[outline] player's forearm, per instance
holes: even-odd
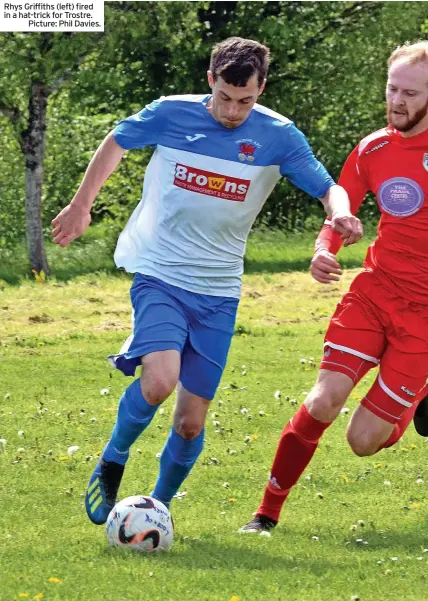
[[[343,244],[343,241],[340,234],[334,231],[333,230],[329,221],[326,221],[323,225],[318,235],[315,243],[314,254],[316,254],[322,250],[326,250],[331,253],[335,255],[337,254]]]
[[[93,203],[99,191],[105,182],[116,168],[126,150],[124,149],[115,142],[112,131],[104,140],[95,153],[90,162],[80,186],[71,202],[71,205],[78,206],[83,209],[90,210]]]
[[[336,184],[330,187],[326,195],[320,199],[329,218],[339,215],[343,216],[347,215],[351,215],[350,203],[348,195],[344,188]]]

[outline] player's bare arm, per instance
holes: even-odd
[[[348,195],[342,186],[336,185],[331,187],[325,197],[321,199],[328,215],[332,216],[328,225],[334,231],[340,234],[345,246],[355,243],[361,238],[363,231],[362,225],[359,219],[352,215]],[[335,256],[334,252],[331,252],[330,244],[321,231],[316,243],[314,256],[311,262],[310,269],[312,275],[319,283],[330,283],[339,280],[342,274],[342,270]]]
[[[348,246],[359,241],[363,234],[363,228],[359,219],[351,213],[349,199],[345,189],[338,185],[335,185],[330,187],[326,195],[320,199],[328,215],[331,216],[331,226],[333,230],[341,234],[344,242],[344,246]]]
[[[84,233],[91,221],[90,210],[97,195],[102,186],[118,165],[126,150],[115,142],[112,131],[106,137],[95,153],[89,164],[82,182],[72,201],[52,221],[53,226],[52,237],[54,242],[64,247]]]

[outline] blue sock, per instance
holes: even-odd
[[[154,489],[151,495],[162,502],[168,507],[172,499],[187,476],[195,463],[203,448],[204,440],[204,430],[195,438],[191,440],[183,439],[172,427],[167,441],[162,452],[160,460],[160,472]]]
[[[113,461],[124,466],[129,456],[129,449],[134,442],[150,423],[156,412],[158,405],[154,406],[149,404],[144,398],[141,389],[140,381],[138,378],[127,388],[120,399],[116,423],[113,430],[112,435],[103,452],[102,456],[105,461]]]

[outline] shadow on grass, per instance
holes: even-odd
[[[101,224],[91,228],[83,237],[66,248],[61,248],[48,241],[46,243],[46,250],[51,271],[50,278],[64,283],[78,277],[102,272],[111,275],[118,275],[124,272],[117,269],[113,260],[115,238],[104,230]],[[314,238],[314,234],[309,233],[290,235],[277,231],[256,232],[250,235],[247,248],[247,255],[244,261],[244,272],[248,274],[272,274],[284,272],[307,272],[311,261]],[[22,244],[13,249],[0,250],[0,280],[10,285],[16,285],[36,279],[31,271],[26,247]],[[344,269],[361,267],[367,244],[363,243],[350,250],[344,249],[343,256],[339,255],[339,261]]]
[[[305,544],[300,552],[298,545],[285,550],[283,544],[275,545],[272,538],[261,540],[259,536],[243,535],[236,535],[238,540],[233,542],[229,540],[222,544],[212,536],[197,541],[191,540],[187,541],[177,536],[176,545],[167,553],[129,553],[139,561],[158,564],[164,564],[186,570],[193,569],[208,572],[212,571],[234,569],[249,572],[264,572],[274,570],[310,571],[313,575],[321,577],[327,572],[342,571],[347,561],[354,561],[373,562],[373,550],[378,550],[386,554],[402,553],[420,555],[427,539],[420,530],[403,532],[390,532],[385,539],[370,532],[368,547],[353,542],[344,549],[342,544],[324,540],[324,551],[309,555]],[[130,555],[122,550],[103,547],[101,551],[102,556],[126,562]]]
[[[288,272],[305,272],[309,270],[310,263],[312,256],[306,259],[264,260],[263,258],[259,259],[246,259],[244,263],[244,273],[249,274],[259,274],[268,273],[270,274]],[[361,267],[362,263],[361,258],[350,258],[346,259],[341,259],[340,262],[343,269],[348,269]]]
[[[102,273],[113,276],[119,276],[123,275],[124,271],[117,268],[114,263],[106,260],[102,262],[71,263],[66,266],[51,264],[51,273],[50,278],[60,282],[67,282],[81,276]],[[269,274],[299,272],[308,272],[311,258],[305,259],[283,260],[266,260],[262,259],[255,259],[245,260],[244,274]],[[0,281],[3,281],[12,286],[18,286],[24,282],[34,280],[29,265],[23,264],[18,265],[0,266]],[[344,269],[356,268],[361,267],[361,260],[357,259],[350,259],[346,260],[342,260],[341,264]]]
[[[211,536],[197,542],[193,540],[186,541],[180,540],[180,546],[173,547],[168,553],[137,553],[130,551],[131,556],[144,561],[159,563],[167,563],[169,567],[173,566],[185,569],[195,569],[205,571],[227,570],[234,569],[261,572],[274,569],[309,569],[315,574],[323,575],[326,570],[339,568],[338,562],[329,562],[327,557],[310,558],[305,554],[296,551],[296,557],[284,556],[284,549],[275,550],[269,539],[262,540],[258,537],[249,539],[250,535],[235,535],[242,539],[242,543],[231,543],[230,541],[220,544]],[[123,548],[116,548],[103,547],[101,554],[106,557],[127,561],[129,554],[124,552]]]
[[[398,529],[385,531],[368,530],[364,534],[364,538],[368,540],[369,545],[363,550],[384,550],[391,553],[397,549],[402,552],[420,554],[428,547],[428,534],[424,534],[424,528],[421,527],[410,530],[399,530]],[[362,548],[361,544],[353,542],[346,548],[353,553],[361,552]]]
[[[115,276],[122,276],[124,272],[120,270],[113,264],[92,265],[88,264],[81,265],[78,264],[70,266],[53,268],[51,270],[50,279],[60,282],[67,282],[81,276],[90,275],[96,275],[100,273]],[[34,281],[35,277],[32,275],[29,267],[14,266],[13,268],[0,268],[0,280],[12,286],[18,286],[27,281]]]

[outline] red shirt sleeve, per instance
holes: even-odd
[[[351,211],[354,216],[360,207],[366,194],[370,188],[360,163],[359,158],[358,145],[349,155],[342,169],[338,184],[342,186],[348,194],[350,201]],[[327,218],[319,233],[315,243],[315,252],[325,249],[333,254],[337,254],[342,245],[343,241],[341,238],[341,234],[332,230],[329,218]]]

